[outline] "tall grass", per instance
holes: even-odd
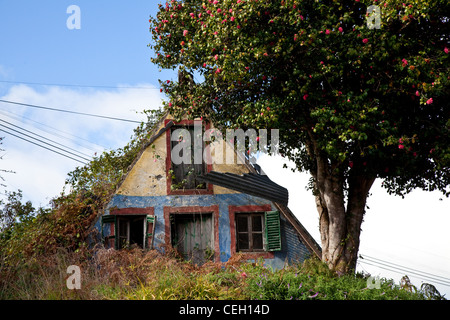
[[[235,255],[226,263],[209,262],[200,267],[178,259],[175,254],[168,253],[164,255],[155,250],[145,251],[140,249],[118,250],[99,248],[95,250],[79,250],[75,253],[60,249],[54,254],[18,262],[14,264],[1,262],[0,267],[0,299],[54,299],[58,300],[81,299],[85,300],[108,299],[147,299],[170,300],[199,299],[203,300],[220,299],[234,300],[239,299],[339,299],[347,300],[360,299],[426,299],[422,292],[411,292],[394,284],[392,280],[382,279],[379,289],[368,289],[367,284],[367,276],[359,275],[348,275],[337,277],[326,268],[320,261],[308,260],[304,264],[291,266],[279,271],[274,271],[265,267],[263,261],[248,263],[239,255]],[[78,265],[81,270],[81,289],[69,290],[66,285],[66,279],[70,276],[66,268],[71,265]]]

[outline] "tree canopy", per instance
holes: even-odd
[[[367,194],[375,178],[381,178],[388,192],[403,195],[415,188],[441,191],[448,196],[450,152],[449,136],[450,120],[450,49],[449,32],[450,2],[443,0],[424,1],[374,0],[280,0],[276,1],[254,0],[190,0],[180,1],[172,0],[160,5],[157,15],[149,19],[155,55],[151,60],[163,68],[177,68],[195,77],[195,83],[161,81],[162,90],[170,97],[166,107],[175,115],[202,116],[218,124],[234,128],[276,128],[280,130],[281,154],[295,162],[297,170],[305,170],[311,172],[319,213],[326,213],[321,225],[328,226],[330,221],[347,219],[347,225],[337,232],[321,226],[322,245],[331,238],[342,243],[351,237],[353,261],[359,242],[359,230]],[[367,23],[374,18],[367,8],[374,4],[381,14],[379,28],[374,28]],[[349,217],[358,216],[353,226],[348,225]],[[352,207],[359,207],[359,213],[352,212]],[[347,196],[347,209],[343,205]]]
[[[203,80],[191,87],[179,83],[163,82],[163,88],[172,100],[168,105],[173,113],[178,114],[187,110],[193,115],[207,116],[217,122],[243,128],[279,128],[283,135],[283,153],[296,162],[298,169],[310,170],[315,164],[312,150],[316,147],[338,168],[347,173],[351,170],[386,178],[385,186],[400,193],[415,187],[444,190],[448,183],[449,146],[448,142],[449,116],[449,5],[447,1],[329,1],[253,1],[226,0],[220,1],[172,1],[162,5],[156,18],[150,20],[157,54],[153,61],[165,69],[180,66],[187,71],[200,73]],[[366,20],[367,7],[374,3],[380,5],[382,14],[380,29],[369,29]]]

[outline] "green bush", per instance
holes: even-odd
[[[333,274],[326,266],[325,264],[315,259],[308,259],[303,265],[297,266],[293,266],[277,271],[273,271],[269,269],[258,270],[254,268],[247,268],[248,283],[247,292],[250,299],[303,300],[310,300],[314,299],[327,300],[407,300],[424,299],[424,295],[420,292],[413,292],[403,289],[399,286],[394,284],[393,280],[384,279],[380,279],[379,288],[368,288],[368,277],[361,274],[354,274],[338,276]]]

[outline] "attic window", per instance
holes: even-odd
[[[196,132],[193,125],[184,125],[182,126],[176,125],[171,127],[170,136],[170,141],[171,165],[169,173],[169,177],[171,180],[171,190],[190,189],[206,189],[206,183],[198,179],[197,177],[206,173],[206,165],[203,159],[203,144],[200,132],[200,137],[195,137]],[[196,152],[202,156],[200,157],[195,157]]]

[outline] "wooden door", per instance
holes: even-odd
[[[175,214],[174,221],[173,245],[184,258],[184,259],[192,261],[193,263],[201,265],[208,260],[212,259],[214,255],[213,247],[213,223],[212,214]]]

